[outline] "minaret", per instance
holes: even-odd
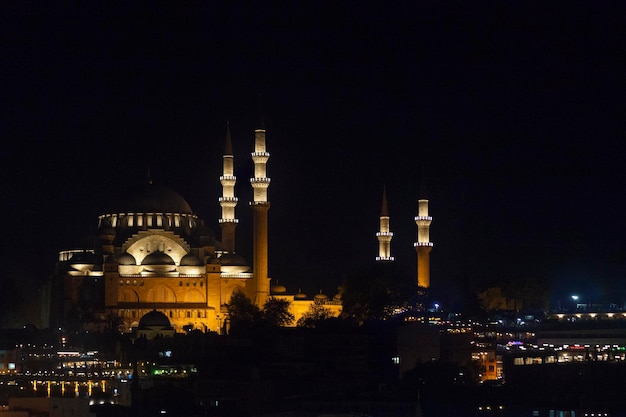
[[[426,289],[430,287],[430,254],[433,244],[430,240],[429,235],[429,230],[432,218],[428,213],[428,200],[424,194],[418,201],[418,215],[414,218],[418,228],[417,235],[417,240],[414,244],[417,254],[417,275],[418,287]]]
[[[235,210],[238,200],[234,193],[234,189],[236,182],[236,178],[234,171],[232,144],[229,124],[227,124],[225,149],[223,157],[223,175],[219,177],[223,189],[222,194],[219,200],[222,210],[222,216],[219,220],[222,232],[222,244],[225,251],[231,252],[235,252],[235,231],[238,221],[235,215]]]
[[[391,249],[390,245],[393,235],[389,227],[389,216],[387,203],[386,188],[384,188],[383,191],[382,205],[381,210],[379,224],[379,232],[375,233],[379,242],[379,253],[375,261],[392,261],[395,259],[391,255]]]
[[[255,144],[254,151],[251,155],[254,163],[254,178],[250,179],[253,190],[253,201],[250,203],[253,211],[253,269],[254,293],[253,302],[261,309],[269,297],[268,257],[268,212],[270,205],[267,192],[270,184],[270,179],[266,174],[266,165],[270,155],[266,150],[265,132],[263,117],[259,112],[259,119],[255,133]]]

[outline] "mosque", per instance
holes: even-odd
[[[117,206],[99,215],[96,235],[87,246],[60,252],[55,273],[44,294],[43,323],[56,328],[80,327],[96,330],[115,328],[125,332],[158,330],[167,334],[194,330],[224,332],[228,321],[226,305],[234,291],[241,291],[260,309],[270,297],[288,300],[295,319],[292,325],[315,305],[324,307],[334,316],[339,316],[342,306],[340,293],[332,298],[320,293],[311,298],[302,293],[288,294],[284,286],[272,284],[268,272],[268,213],[270,206],[268,195],[270,179],[267,175],[267,165],[270,155],[266,147],[266,132],[261,120],[254,131],[254,147],[251,157],[254,164],[254,177],[249,180],[254,194],[250,206],[252,213],[253,257],[251,266],[236,250],[235,231],[238,225],[236,214],[238,199],[235,195],[236,181],[230,130],[227,126],[223,162],[223,170],[219,180],[222,186],[220,226],[222,240],[217,240],[213,231],[196,215],[183,197],[169,188],[153,183],[149,175],[145,182],[132,190]],[[430,287],[429,254],[432,246],[428,234],[431,218],[428,214],[428,200],[420,199],[418,203],[418,240],[415,244],[418,260],[418,285],[423,288]],[[393,235],[390,231],[386,196],[384,192],[380,221],[378,262],[392,262],[390,243]]]
[[[55,327],[80,326],[101,329],[114,326],[125,332],[138,328],[142,317],[156,317],[155,310],[168,319],[174,332],[196,330],[222,332],[227,322],[226,305],[234,291],[240,290],[261,309],[270,296],[288,300],[296,321],[315,304],[321,305],[337,317],[341,311],[341,302],[338,296],[331,298],[321,293],[309,298],[301,293],[289,295],[284,286],[270,284],[268,273],[268,190],[270,183],[266,168],[270,155],[266,148],[266,132],[261,120],[254,132],[254,148],[251,155],[254,165],[254,177],[249,180],[254,194],[250,206],[252,211],[253,247],[252,266],[236,251],[235,232],[238,222],[235,211],[239,201],[234,192],[236,181],[230,130],[227,126],[222,174],[219,179],[222,186],[222,195],[219,199],[222,215],[220,219],[221,241],[217,240],[214,233],[193,211],[185,199],[175,191],[152,182],[149,175],[144,183],[130,191],[117,207],[99,215],[96,235],[89,246],[60,252],[55,272],[46,292],[43,322]]]

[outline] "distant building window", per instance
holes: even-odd
[[[400,362],[400,358],[399,356],[396,356],[392,357],[392,362],[396,365],[398,365]]]

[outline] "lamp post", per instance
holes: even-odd
[[[579,299],[579,296],[577,295],[572,295],[571,297],[574,303],[574,311],[576,311],[578,307],[577,303]]]

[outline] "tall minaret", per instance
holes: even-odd
[[[259,111],[259,119],[255,132],[255,144],[254,151],[251,155],[254,163],[254,178],[250,179],[253,190],[253,201],[250,203],[253,211],[253,270],[254,294],[253,301],[258,307],[262,308],[269,296],[268,257],[268,211],[270,206],[267,193],[270,181],[266,174],[266,165],[270,155],[266,150],[265,129],[262,115]]]
[[[389,216],[387,204],[386,188],[384,188],[383,193],[382,204],[379,223],[379,232],[375,233],[379,242],[379,253],[375,261],[392,261],[395,259],[391,255],[391,249],[390,245],[393,235],[390,231],[389,222]]]
[[[418,228],[417,235],[417,240],[414,244],[417,254],[417,276],[418,286],[425,289],[430,288],[430,254],[433,244],[430,240],[429,235],[429,230],[432,218],[428,213],[428,200],[423,192],[423,194],[418,201],[418,215],[414,218]]]
[[[222,196],[218,199],[222,209],[222,216],[219,220],[222,232],[222,244],[225,251],[231,252],[235,252],[235,229],[239,220],[235,216],[235,210],[238,200],[234,193],[234,189],[236,182],[236,178],[234,171],[232,144],[229,125],[227,122],[225,149],[223,157],[223,175],[219,177],[223,189]]]

